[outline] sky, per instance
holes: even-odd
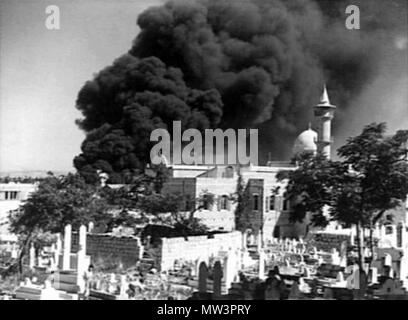
[[[85,134],[75,125],[75,120],[82,116],[75,106],[77,93],[86,81],[116,58],[127,51],[138,32],[136,23],[137,15],[151,5],[160,4],[159,0],[32,0],[0,0],[0,172],[37,170],[66,171],[74,171],[72,161],[75,155],[80,154],[80,146]],[[60,10],[60,30],[48,30],[45,25],[47,15],[45,10],[48,5],[57,5]]]
[[[94,74],[113,62],[113,60],[128,51],[138,32],[136,21],[138,14],[150,6],[160,4],[161,0],[0,0],[0,172],[41,170],[48,171],[74,171],[72,160],[79,153],[84,134],[74,122],[82,116],[75,106],[75,102],[78,92],[85,82],[91,79]],[[408,127],[408,91],[407,56],[403,56],[403,64],[394,64],[402,58],[388,55],[389,60],[382,64],[384,68],[379,77],[367,86],[354,102],[353,114],[346,114],[347,119],[338,130],[334,140],[335,148],[344,143],[347,137],[358,134],[357,129],[361,130],[362,126],[373,121],[388,121],[391,132]],[[60,8],[61,30],[48,30],[44,24],[47,17],[45,10],[48,5],[56,5]],[[396,45],[405,49],[407,45],[406,35]],[[343,116],[337,112],[337,118]]]

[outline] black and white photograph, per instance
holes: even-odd
[[[408,300],[408,2],[404,0],[0,0],[0,300],[161,300],[148,310],[155,318],[229,315],[237,318],[262,314],[255,306],[256,300]]]

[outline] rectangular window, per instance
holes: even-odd
[[[272,211],[276,210],[275,209],[275,196],[273,195],[271,195],[269,199],[269,209]]]
[[[228,196],[224,195],[221,198],[221,210],[227,210],[228,202]]]
[[[253,197],[253,209],[254,211],[258,211],[259,209],[259,198],[260,198],[258,194],[254,194]]]

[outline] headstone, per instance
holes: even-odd
[[[35,262],[36,258],[35,249],[33,244],[32,243],[30,248],[29,255],[29,267],[30,269],[34,269],[35,265],[37,264]]]
[[[222,269],[220,261],[216,261],[214,265],[213,274],[213,294],[216,298],[221,296],[222,280],[223,275],[222,273]]]
[[[300,299],[301,295],[301,293],[299,289],[299,285],[298,285],[297,281],[294,281],[291,288],[288,299],[291,300],[296,300]]]
[[[86,226],[82,225],[79,230],[79,246],[77,254],[77,284],[80,288],[80,292],[84,292],[85,288],[85,281],[84,277],[87,269],[85,255],[86,257]]]
[[[353,227],[351,227],[350,232],[350,243],[353,247],[355,244],[355,231]]]
[[[13,259],[17,259],[18,257],[18,251],[15,246],[15,245],[14,243],[11,251],[11,258]]]
[[[372,284],[378,283],[378,269],[375,267],[371,267],[370,271],[370,275],[369,280],[370,278],[370,283],[374,283]]]
[[[144,246],[143,246],[141,241],[140,238],[136,238],[137,243],[139,250],[139,260],[141,260],[143,258],[144,254]]]
[[[71,245],[71,236],[72,228],[70,224],[69,224],[65,226],[64,233],[64,242],[63,261],[63,270],[67,270],[70,269],[70,265]]]
[[[384,259],[384,266],[387,266],[392,267],[392,256],[390,254],[386,253]]]
[[[364,247],[364,257],[367,258],[371,256],[371,252],[369,248],[368,247]]]
[[[341,271],[337,273],[336,281],[340,283],[343,283],[345,281],[343,271],[342,273]]]
[[[333,299],[333,290],[331,288],[327,288],[327,286],[324,290],[323,297],[324,299],[329,300]]]
[[[120,285],[120,294],[123,298],[124,296],[125,298],[126,294],[128,288],[128,284],[127,280],[126,275],[121,275],[120,280],[121,278]]]
[[[62,244],[61,235],[59,232],[57,235],[56,246],[56,248],[58,255],[62,254]]]
[[[238,272],[237,267],[237,262],[236,255],[234,251],[230,250],[228,256],[225,258],[224,263],[224,274],[226,290],[228,291],[228,290],[233,282]]]
[[[31,280],[29,279],[31,278],[26,277],[24,283],[25,286],[31,286],[32,284]]]
[[[262,251],[262,237],[260,231],[257,236],[257,250],[259,253],[261,249]]]
[[[94,228],[94,224],[92,221],[88,223],[88,232],[91,233],[92,233],[92,232]]]
[[[340,267],[346,268],[347,266],[347,258],[345,257],[341,257],[340,260]]]
[[[263,280],[265,277],[265,254],[263,250],[262,249],[259,253],[259,262],[258,275],[259,279]]]
[[[208,269],[205,262],[201,262],[199,265],[198,285],[198,291],[201,293],[206,293],[207,291],[207,283],[208,273]]]
[[[334,248],[333,248],[331,256],[331,263],[334,265],[340,265],[341,259],[338,251]]]
[[[347,288],[351,290],[358,289],[360,289],[360,274],[358,265],[354,265],[353,268],[353,272],[347,279]]]
[[[394,271],[392,267],[389,267],[388,271],[388,275],[387,276],[391,278],[394,278]]]
[[[52,287],[51,281],[47,280],[45,280],[44,283],[44,289],[51,289]]]
[[[114,273],[111,273],[109,279],[108,292],[112,294],[114,294],[115,293],[117,288],[117,284],[116,277]]]

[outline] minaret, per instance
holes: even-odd
[[[331,146],[332,142],[331,133],[331,120],[333,119],[336,106],[330,104],[330,102],[326,88],[325,84],[323,91],[319,104],[314,107],[314,115],[318,123],[318,139],[317,143],[318,151],[320,151],[327,156],[328,160],[331,156]]]

